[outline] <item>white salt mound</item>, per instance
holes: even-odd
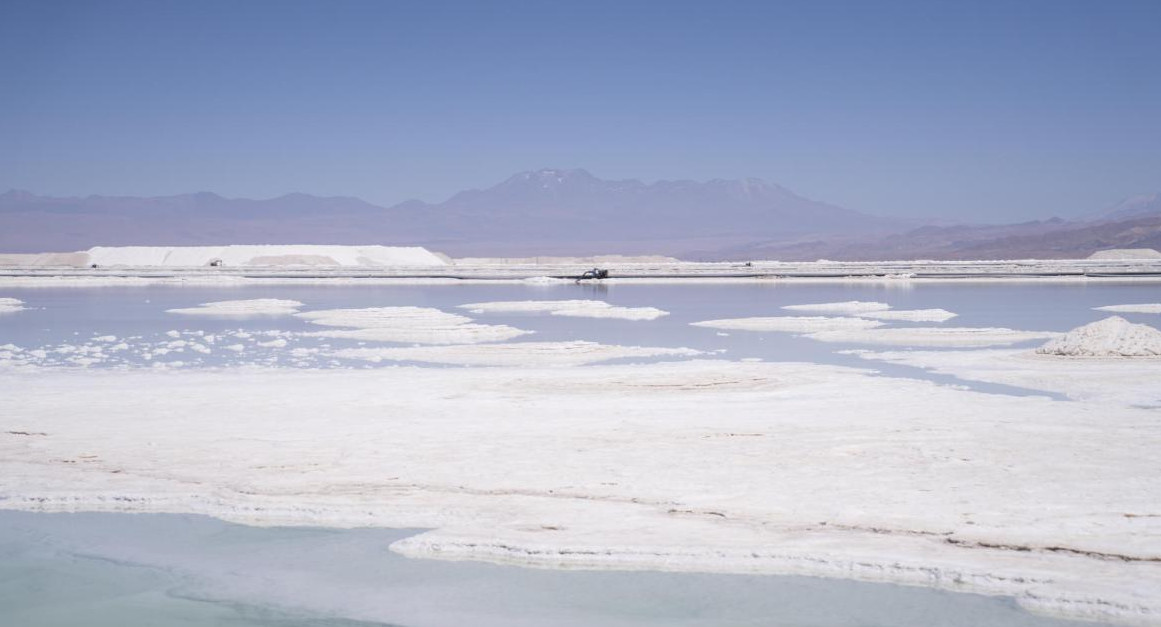
[[[0,314],[17,312],[23,310],[23,301],[13,298],[0,298]]]
[[[1113,249],[1098,251],[1090,255],[1087,259],[1096,260],[1114,260],[1137,259],[1161,259],[1161,252],[1150,248],[1140,248],[1138,249]]]
[[[168,313],[188,315],[228,316],[252,316],[287,315],[296,313],[298,308],[303,306],[303,302],[281,299],[251,299],[245,300],[218,301],[201,304],[197,307],[172,309],[167,310]]]
[[[1161,303],[1145,303],[1141,304],[1128,304],[1104,306],[1093,308],[1097,310],[1123,313],[1156,313],[1161,314]]]
[[[808,304],[784,306],[782,309],[798,311],[808,311],[824,313],[840,313],[855,314],[865,312],[889,310],[891,306],[885,303],[877,302],[851,301],[840,302]]]
[[[448,265],[444,259],[421,247],[352,246],[330,245],[231,245],[227,246],[154,247],[140,246],[112,247],[95,247],[87,250],[88,262],[102,266],[138,266],[193,267],[209,266],[217,262],[226,267],[247,266],[440,266]]]
[[[1131,323],[1117,315],[1073,329],[1061,337],[1051,341],[1036,350],[1037,354],[1077,357],[1152,357],[1161,356],[1161,331],[1147,325]]]

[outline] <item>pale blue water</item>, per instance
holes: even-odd
[[[882,584],[800,577],[536,570],[477,563],[406,559],[387,551],[388,544],[414,531],[376,529],[251,528],[197,516],[109,514],[39,514],[0,511],[0,624],[22,627],[224,626],[237,627],[353,627],[373,625],[505,627],[756,626],[833,627],[1064,627],[1088,624],[1030,615],[1009,599]]]
[[[405,560],[385,550],[390,542],[410,532],[394,530],[254,529],[191,516],[0,514],[0,625],[17,627],[150,625],[159,627],[218,625],[236,626],[477,625],[607,625],[968,626],[1062,626],[1076,623],[1029,615],[1011,600],[888,585],[808,578],[642,573],[544,571],[479,564]],[[508,324],[537,332],[513,341],[586,340],[617,344],[698,348],[732,359],[751,358],[842,364],[975,387],[992,392],[1022,394],[1029,391],[933,376],[920,369],[874,363],[837,352],[857,345],[828,344],[783,333],[719,332],[688,325],[704,319],[789,314],[782,305],[853,300],[883,301],[898,309],[945,308],[961,315],[942,326],[1003,326],[1017,329],[1063,331],[1110,315],[1091,308],[1102,305],[1161,301],[1161,283],[1064,285],[1019,283],[829,284],[803,285],[553,285],[357,286],[138,287],[81,289],[4,289],[0,296],[24,299],[29,310],[0,316],[0,342],[28,349],[94,345],[94,336],[111,335],[135,348],[171,341],[168,331],[223,335],[239,330],[287,339],[289,346],[232,353],[216,346],[211,354],[178,353],[146,360],[132,347],[90,367],[149,367],[153,361],[185,361],[187,369],[251,363],[292,367],[387,367],[312,355],[293,358],[292,349],[355,344],[294,334],[321,328],[291,316],[236,319],[178,316],[164,311],[216,300],[279,298],[303,301],[305,310],[402,305],[425,306],[472,315],[456,306],[477,301],[594,298],[625,306],[655,306],[672,313],[655,321],[565,318],[543,314],[480,314],[479,322]],[[1130,321],[1159,325],[1161,315],[1127,314]],[[49,362],[67,368],[69,353],[50,353]],[[896,326],[937,326],[933,323],[890,323]]]

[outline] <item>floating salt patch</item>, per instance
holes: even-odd
[[[1161,331],[1147,325],[1131,323],[1117,315],[1079,327],[1037,349],[1037,354],[1076,357],[1150,357],[1161,356]]]
[[[958,314],[942,309],[923,309],[919,310],[894,310],[874,311],[859,313],[859,317],[870,318],[878,320],[901,321],[930,322],[942,322],[948,320],[957,316]]]
[[[1031,340],[1055,338],[1061,334],[1052,332],[1023,331],[1004,328],[942,328],[921,327],[917,328],[878,328],[874,329],[826,331],[805,335],[809,338],[825,342],[886,345],[954,347],[975,347],[1008,345]]]
[[[882,326],[884,323],[878,321],[844,317],[808,317],[776,316],[774,317],[756,317],[710,320],[691,323],[692,326],[749,331],[767,331],[803,333],[830,331],[868,329]]]
[[[807,311],[823,313],[838,313],[855,314],[874,311],[882,311],[890,309],[890,305],[885,303],[877,302],[853,301],[840,302],[809,304],[782,306],[783,309],[797,311]]]
[[[24,302],[18,299],[4,297],[6,298],[0,298],[0,314],[8,313],[12,313],[23,310],[23,306]]]
[[[1156,313],[1161,314],[1161,303],[1150,303],[1146,304],[1128,304],[1104,306],[1093,308],[1097,310],[1123,313]]]
[[[371,341],[428,344],[467,344],[502,341],[532,332],[503,325],[490,325],[474,323],[471,318],[431,308],[406,306],[356,309],[335,309],[300,313],[295,315],[320,325],[352,328],[347,330],[330,330],[305,334],[314,337],[324,337]]]
[[[275,299],[251,299],[247,300],[234,300],[203,303],[196,307],[171,309],[166,312],[187,315],[229,316],[233,317],[256,316],[288,315],[297,313],[298,308],[304,306],[301,302],[293,300]]]
[[[612,305],[604,301],[592,300],[550,300],[548,301],[513,301],[476,303],[461,305],[460,308],[467,309],[473,313],[498,312],[547,312],[553,315],[574,317],[613,318],[629,320],[653,320],[670,313],[653,307],[624,307]]]
[[[332,355],[343,358],[373,361],[412,361],[458,365],[539,367],[552,366],[576,366],[619,358],[642,357],[693,356],[704,353],[695,349],[607,345],[585,341],[563,342],[521,342],[517,343],[385,348],[360,348],[335,351]]]

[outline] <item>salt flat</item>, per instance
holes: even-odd
[[[326,371],[252,368],[171,372],[46,369],[0,372],[0,508],[48,511],[83,510],[204,513],[249,524],[423,527],[434,531],[396,543],[395,549],[412,556],[479,559],[539,566],[812,574],[888,581],[1009,595],[1036,610],[1146,624],[1161,623],[1161,491],[1160,424],[1156,412],[1115,403],[1066,402],[978,393],[917,380],[874,376],[859,370],[813,363],[690,362],[536,370],[521,368]]]

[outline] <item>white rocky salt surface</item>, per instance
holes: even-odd
[[[1145,324],[1134,324],[1118,316],[1111,317],[1073,329],[1064,335],[1049,342],[1036,350],[1037,354],[1070,357],[1161,357],[1161,331]]]
[[[934,309],[910,310],[891,310],[860,312],[856,314],[860,317],[879,320],[923,322],[942,322],[954,318],[957,314],[946,310],[938,308]]]
[[[1128,304],[1104,306],[1093,308],[1097,310],[1121,313],[1161,313],[1161,303],[1142,303],[1138,304]]]
[[[654,307],[629,307],[615,306],[605,301],[591,300],[557,300],[553,301],[513,301],[472,303],[459,306],[474,313],[546,312],[557,316],[600,318],[612,318],[630,320],[654,320],[669,313]]]
[[[264,316],[271,316],[288,315],[296,313],[304,304],[296,300],[280,299],[248,299],[244,300],[220,301],[204,303],[192,308],[182,308],[168,309],[167,313],[190,315],[199,315],[229,317]]]
[[[1156,624],[1161,613],[1161,486],[1153,479],[1161,474],[1161,422],[1154,411],[1113,404],[1070,403],[972,392],[917,380],[871,376],[860,370],[814,364],[691,361],[644,365],[549,369],[508,368],[347,371],[246,370],[169,372],[45,370],[0,372],[0,389],[19,389],[21,394],[0,394],[0,508],[203,513],[250,524],[419,527],[434,530],[396,543],[394,549],[410,556],[477,559],[546,566],[831,575],[1011,595],[1028,608],[1077,616]]]
[[[8,313],[12,313],[23,310],[24,302],[18,299],[5,297],[0,297],[0,314]]]
[[[434,308],[405,306],[350,309],[339,309],[304,312],[295,315],[318,325],[348,328],[309,333],[308,336],[371,341],[428,344],[464,344],[503,341],[532,332],[505,325],[494,325],[475,323],[468,317],[445,312]]]
[[[710,320],[691,323],[692,326],[734,330],[809,333],[815,332],[874,328],[885,324],[881,322],[859,318],[810,316],[806,317],[784,316],[774,316],[772,317],[756,317]]]
[[[806,304],[782,306],[783,309],[795,311],[805,311],[821,313],[848,314],[856,314],[868,312],[889,310],[891,307],[888,303],[856,301],[846,301],[842,302]]]
[[[909,327],[905,328],[882,328],[826,331],[807,334],[806,337],[821,341],[836,343],[914,346],[959,347],[975,347],[1009,345],[1027,341],[1047,339],[1057,337],[1061,333],[1013,330],[1008,328],[970,327]]]
[[[469,345],[339,349],[333,352],[332,356],[347,359],[357,359],[375,362],[386,361],[410,361],[459,365],[533,367],[575,366],[623,358],[664,357],[688,357],[704,354],[700,351],[687,348],[670,348],[609,345],[586,341],[570,341],[566,342],[525,342]]]

